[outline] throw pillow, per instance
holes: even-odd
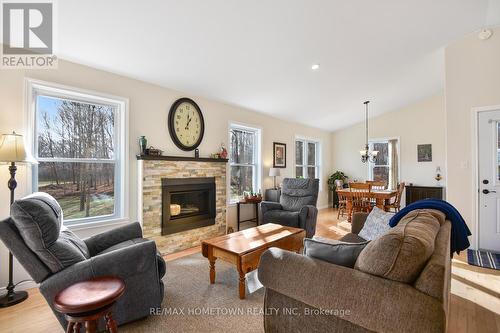
[[[384,233],[390,229],[389,221],[395,213],[390,213],[378,208],[379,207],[374,207],[366,219],[365,223],[363,227],[360,231],[358,235],[363,238],[367,240],[373,240],[377,238]]]
[[[338,265],[346,267],[353,268],[358,256],[368,243],[369,242],[359,243],[349,243],[333,240],[321,241],[317,239],[310,239],[306,238],[304,241],[304,255]]]
[[[35,193],[20,200],[16,200],[13,204],[11,208],[12,219],[21,236],[26,244],[53,273],[57,272],[76,263],[89,258],[88,248],[84,242],[69,230],[62,226],[63,221],[62,210],[57,201],[51,196],[45,193]]]
[[[388,279],[405,283],[413,283],[420,274],[434,251],[435,240],[440,228],[440,223],[432,214],[423,210],[417,210],[409,213],[393,228],[378,238],[370,242],[362,251],[358,257],[355,265],[355,269],[374,275]]]

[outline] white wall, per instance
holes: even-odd
[[[474,169],[472,153],[473,132],[472,123],[472,108],[477,107],[500,105],[500,28],[496,28],[491,39],[483,41],[478,39],[476,33],[471,34],[449,45],[445,50],[445,63],[446,71],[445,84],[447,140],[446,144],[447,152],[446,162],[448,166],[447,199],[459,209],[470,228],[473,235],[472,240],[475,241],[476,231],[476,223],[474,199],[477,191],[473,186]]]
[[[444,99],[443,92],[436,95],[403,108],[399,110],[387,113],[369,120],[369,138],[390,138],[397,137],[400,141],[400,180],[417,185],[437,185],[434,179],[436,167],[440,166],[445,178],[445,120]],[[365,123],[361,123],[336,131],[332,133],[333,163],[334,170],[340,170],[346,173],[350,179],[366,180],[368,175],[368,165],[361,162],[359,152],[364,147],[365,141]],[[417,162],[417,144],[432,144],[433,162]]]
[[[272,178],[266,177],[272,164],[272,141],[287,143],[287,168],[281,171],[283,176],[293,177],[294,149],[294,140],[296,135],[314,138],[321,142],[323,154],[322,159],[323,183],[326,182],[327,175],[331,170],[331,160],[330,133],[325,131],[270,117],[266,115],[201,97],[192,96],[151,84],[65,61],[60,60],[58,70],[36,70],[32,71],[12,70],[0,70],[0,133],[6,133],[14,130],[19,133],[25,133],[24,122],[25,114],[23,110],[24,78],[32,78],[129,98],[130,102],[130,160],[130,193],[129,198],[130,218],[133,222],[137,216],[137,163],[135,156],[139,150],[137,140],[140,135],[146,135],[150,144],[163,150],[165,155],[195,155],[180,150],[174,145],[168,133],[167,120],[169,108],[176,99],[185,96],[193,98],[203,111],[206,123],[205,137],[199,148],[201,157],[217,151],[223,141],[227,147],[229,121],[235,121],[262,128],[263,189],[272,187]],[[0,214],[0,218],[8,217],[8,206],[9,194],[6,185],[0,189]],[[25,168],[21,166],[18,174],[19,186],[16,197],[21,197],[27,193],[29,187],[26,183]],[[318,206],[327,206],[327,187],[323,184],[323,190],[320,194]],[[7,252],[2,243],[0,249],[0,267],[5,267],[7,260]],[[0,184],[6,184],[8,177],[7,166],[0,166]],[[231,226],[235,224],[236,208],[231,206],[228,210],[228,221]],[[106,228],[81,230],[77,233],[82,236],[87,236],[106,229]],[[16,280],[28,278],[22,269],[16,264]],[[2,268],[0,274],[0,286],[6,285],[7,271]]]

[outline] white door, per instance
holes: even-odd
[[[478,193],[479,197],[479,249],[495,251],[500,253],[500,110],[495,111],[481,112],[479,114],[478,140],[479,176],[479,189]]]

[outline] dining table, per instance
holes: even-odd
[[[397,193],[397,190],[373,190],[366,193],[366,197],[370,199],[375,199],[375,205],[379,208],[387,211],[386,205],[389,204],[391,199],[396,197]],[[348,221],[350,224],[352,219],[353,203],[353,191],[352,193],[348,187],[343,189],[337,189],[338,193],[346,197],[346,209],[348,217]]]

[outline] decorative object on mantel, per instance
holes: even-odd
[[[374,163],[376,160],[378,153],[378,151],[371,151],[369,150],[368,131],[368,105],[370,101],[366,101],[363,103],[365,106],[365,124],[366,138],[365,149],[359,151],[361,156],[361,161],[364,163],[369,162]]]
[[[146,151],[145,155],[154,156],[162,156],[163,151],[159,149],[155,148],[152,146],[150,146],[150,147],[146,149]]]
[[[276,168],[286,168],[286,144],[277,142],[273,142],[273,167]]]
[[[272,177],[273,177],[273,182],[274,186],[273,189],[278,189],[277,185],[276,184],[276,177],[279,177],[280,175],[280,169],[278,168],[273,168],[275,167],[271,168],[270,167],[269,176]]]
[[[23,136],[12,132],[12,134],[2,134],[0,141],[0,163],[9,163],[10,178],[8,182],[8,187],[10,191],[10,206],[14,201],[14,192],[17,186],[17,182],[15,178],[17,168],[16,163],[21,164],[37,164],[37,161],[30,155],[26,151],[24,143]],[[27,291],[15,291],[16,286],[13,282],[13,255],[9,250],[8,279],[8,284],[6,288],[7,293],[0,298],[0,307],[8,307],[24,301],[28,296]]]
[[[442,175],[441,171],[440,166],[437,166],[436,168],[436,172],[435,179],[437,182],[437,186],[440,186],[440,182],[442,179]]]
[[[421,144],[417,145],[417,152],[418,162],[432,162],[432,144]]]
[[[144,155],[145,153],[146,155],[147,143],[148,142],[145,136],[140,136],[139,141],[140,150],[140,154]]]
[[[220,153],[219,154],[220,158],[226,159],[228,155],[228,152],[226,148],[224,143],[221,143]]]
[[[195,150],[195,158],[199,158],[200,157],[199,154],[199,150],[197,147]]]
[[[185,151],[192,151],[200,145],[202,141],[205,127],[203,115],[200,108],[192,99],[186,98],[180,98],[174,102],[170,109],[168,119],[169,132],[173,141],[178,148]]]

